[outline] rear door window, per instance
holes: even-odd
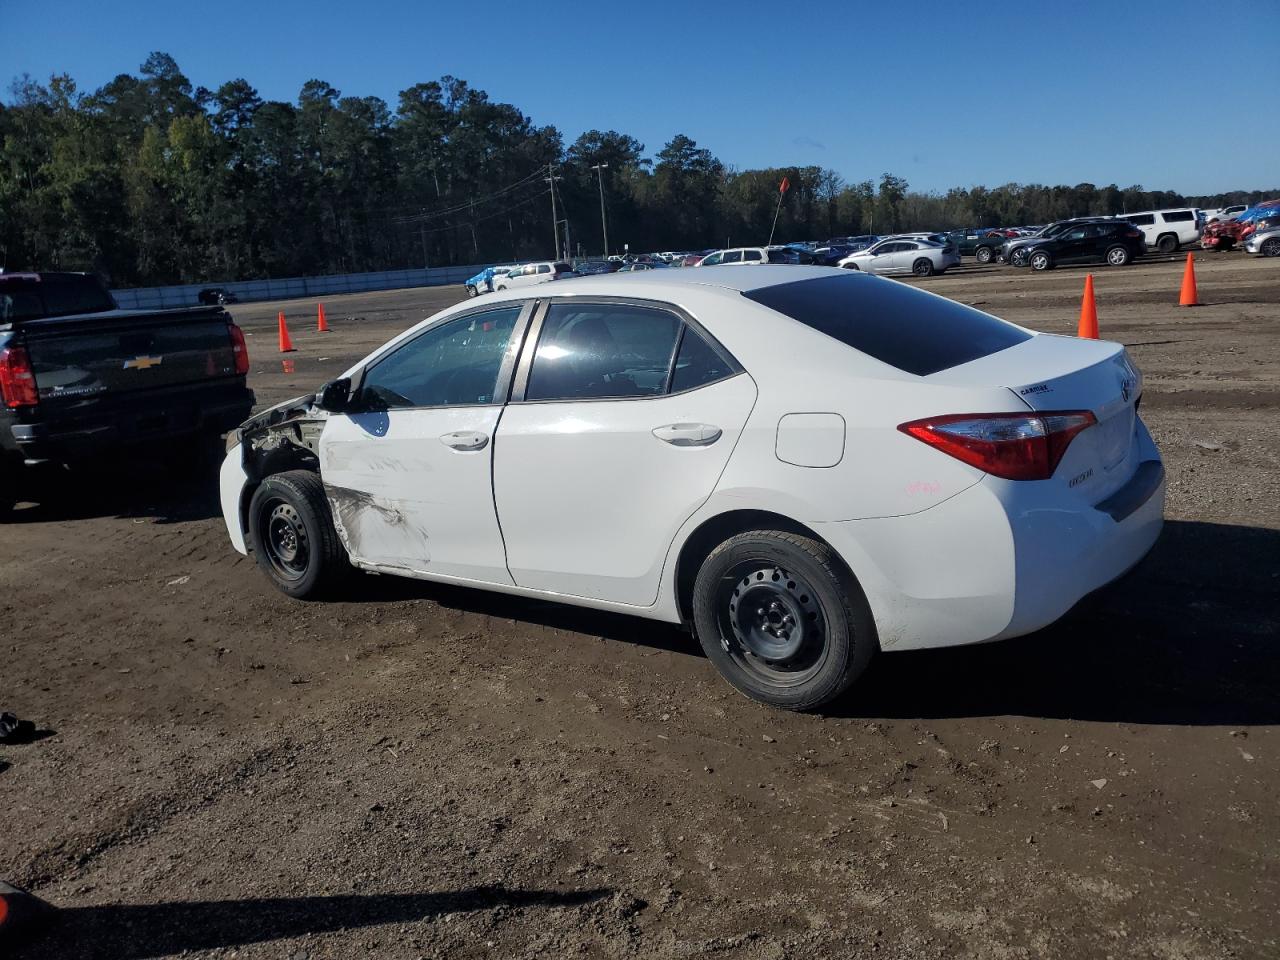
[[[1173,211],[1162,214],[1163,220],[1168,223],[1177,222],[1186,222],[1194,219],[1194,212],[1189,209],[1184,211]]]
[[[747,250],[743,252],[742,257],[743,261],[762,261],[761,253],[757,250]]]
[[[1125,217],[1126,221],[1139,226],[1149,226],[1155,224],[1155,218],[1154,214],[1138,214]]]
[[[844,344],[907,373],[925,376],[1001,351],[1029,339],[1031,335],[1013,325],[953,301],[940,298],[905,284],[854,274],[785,283],[743,292],[743,296],[823,333]]]
[[[723,263],[738,263],[742,262],[743,256],[743,252],[740,250],[732,250],[730,251],[726,251],[723,256]]]
[[[531,367],[524,399],[528,401],[601,399],[654,396],[666,393],[672,358],[683,322],[674,314],[663,309],[622,304],[554,303],[548,308]]]

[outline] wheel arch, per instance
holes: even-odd
[[[779,530],[807,537],[828,546],[849,577],[856,577],[832,545],[811,527],[782,514],[763,509],[736,509],[717,514],[702,521],[681,544],[676,561],[674,573],[675,600],[681,620],[687,624],[692,624],[692,600],[695,580],[703,562],[717,546],[733,536],[752,530],[766,529]]]

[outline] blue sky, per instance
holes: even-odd
[[[1267,52],[1280,26],[1280,2],[1231,0],[982,4],[959,2],[714,3],[654,0],[644,3],[272,2],[183,3],[178,0],[0,0],[0,81],[28,72],[39,80],[65,70],[89,91],[121,72],[134,72],[152,49],[170,52],[193,82],[210,87],[242,75],[266,98],[292,100],[308,78],[324,79],[347,95],[377,95],[394,104],[399,89],[451,73],[563,133],[566,144],[587,128],[617,129],[638,137],[651,153],[682,131],[737,168],[800,163],[828,166],[853,182],[893,171],[919,190],[1009,182],[1132,184],[1193,194],[1280,186],[1280,135]]]

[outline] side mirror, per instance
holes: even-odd
[[[351,378],[341,378],[326,383],[317,394],[315,403],[319,408],[328,412],[337,413],[343,412],[349,409],[351,405]]]

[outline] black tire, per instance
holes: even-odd
[[[1166,234],[1159,237],[1156,244],[1157,250],[1163,254],[1171,254],[1177,251],[1180,245],[1177,237],[1172,234]]]
[[[863,673],[879,647],[874,622],[862,589],[827,545],[805,536],[773,530],[756,530],[734,536],[714,549],[698,571],[693,594],[694,622],[701,647],[723,677],[739,691],[764,704],[788,710],[811,710],[830,702],[846,691]]]
[[[978,247],[975,251],[975,261],[981,264],[988,264],[994,259],[994,253],[990,247]]]
[[[1264,241],[1260,246],[1260,252],[1262,256],[1269,257],[1275,257],[1280,256],[1280,237],[1273,237]]]
[[[856,271],[860,271],[860,267],[856,264],[844,264],[842,268]]]
[[[1022,267],[1027,265],[1028,253],[1024,248],[1019,248],[1012,250],[1008,258],[1010,264],[1016,267]]]
[[[1037,271],[1044,271],[1053,268],[1053,263],[1052,258],[1046,251],[1034,251],[1027,259],[1032,270]]]
[[[469,297],[473,298],[477,296],[479,292],[475,286],[471,285],[466,285],[466,289]]]
[[[917,259],[912,266],[912,275],[920,277],[925,277],[932,276],[935,272],[935,268],[931,260],[922,257]]]
[[[1132,261],[1132,256],[1129,250],[1125,247],[1116,245],[1110,248],[1106,251],[1105,259],[1108,265],[1118,267],[1127,265]]]
[[[315,473],[298,470],[267,476],[253,494],[248,513],[249,541],[258,565],[281,592],[298,599],[322,598],[351,573],[352,568],[336,531],[320,477]]]

